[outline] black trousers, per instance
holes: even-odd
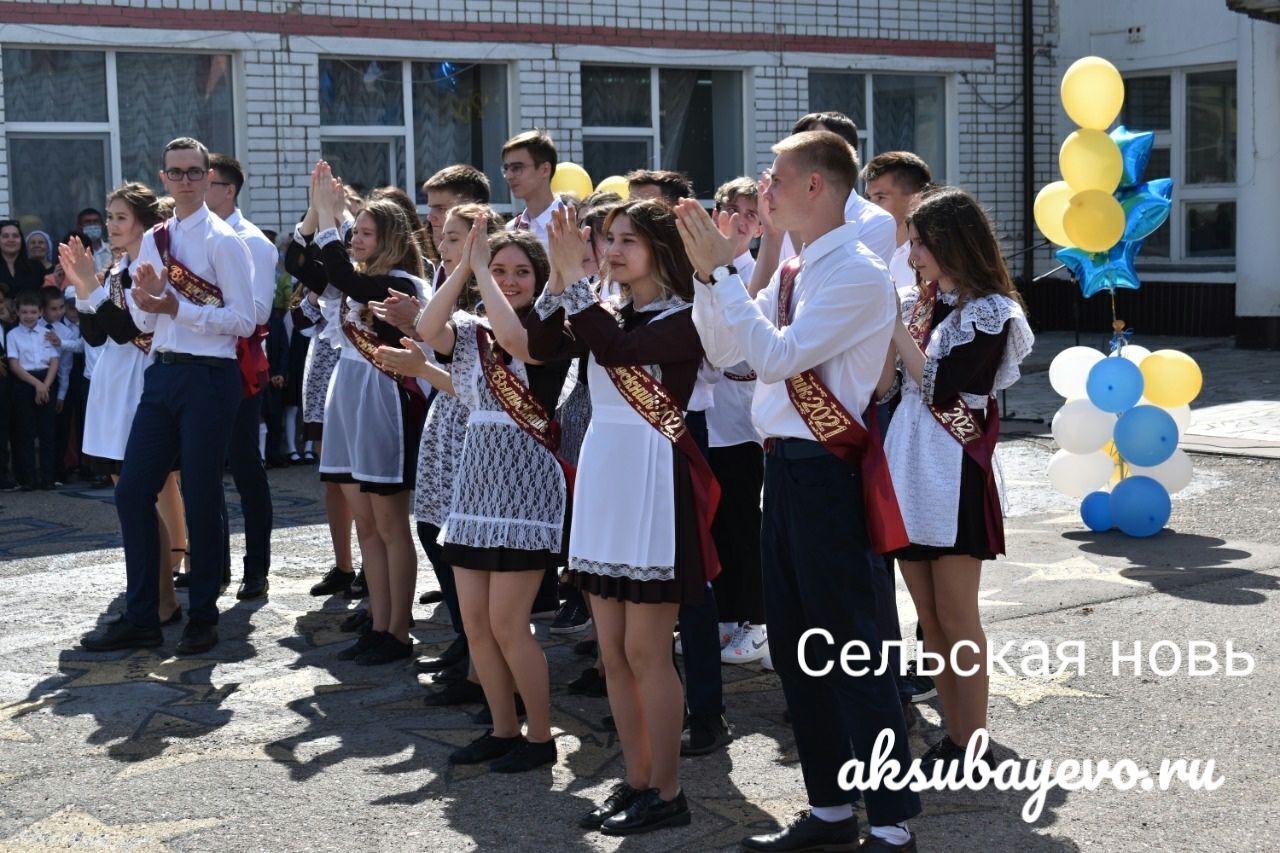
[[[718,623],[719,619],[716,598],[712,586],[708,584],[702,602],[694,604],[681,604],[678,614],[686,689],[686,700],[690,714],[710,716],[724,713]],[[704,455],[708,452],[707,428],[705,412],[686,412],[686,424]]]
[[[910,759],[905,722],[894,680],[888,672],[873,674],[880,665],[880,635],[876,625],[876,592],[859,473],[812,441],[792,439],[775,442],[766,456],[762,542],[765,598],[772,660],[783,685],[810,804],[822,807],[855,802],[860,793],[839,789],[839,769],[852,756],[868,763],[877,737],[884,728],[893,731],[895,745],[890,756],[905,768]],[[870,824],[885,825],[905,821],[921,811],[916,793],[881,789],[864,792]],[[869,673],[854,677],[839,667],[839,651],[850,641],[863,641],[870,651]],[[834,644],[810,640],[805,657],[814,670],[833,662],[830,673],[812,677],[800,669],[797,647],[802,634],[813,627],[827,630]]]
[[[55,437],[57,381],[50,387],[49,400],[43,404],[36,404],[36,389],[27,382],[12,379],[15,423],[14,462],[15,475],[19,483],[29,486],[50,486],[54,482],[56,470]],[[35,379],[44,380],[48,371],[28,371]]]
[[[144,389],[130,429],[120,476],[115,489],[115,502],[122,529],[127,576],[126,619],[140,627],[158,627],[159,572],[162,564],[159,548],[156,500],[177,459],[179,459],[190,555],[189,612],[192,622],[217,623],[217,602],[226,558],[225,515],[222,479],[227,443],[240,396],[240,376],[234,359],[219,359],[226,364],[154,363],[144,372]],[[164,555],[163,570],[169,571],[168,555]]]
[[[463,623],[452,566],[443,557],[443,548],[438,542],[440,527],[419,520],[417,527],[419,539],[430,562],[444,598],[444,603],[449,613],[451,626],[460,637],[464,634]]]
[[[235,485],[240,497],[245,534],[245,553],[243,565],[245,579],[266,577],[270,566],[270,541],[273,525],[273,512],[268,478],[259,447],[259,426],[261,419],[263,392],[240,399],[232,426],[227,454],[227,459]],[[229,529],[224,508],[224,534],[227,540],[225,569],[230,569]]]
[[[763,451],[759,443],[749,442],[744,444],[710,448],[709,462],[721,486],[721,500],[711,529],[723,571],[713,582],[720,621],[765,624],[762,574],[760,560],[761,497],[764,477]]]

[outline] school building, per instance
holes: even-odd
[[[323,155],[350,184],[417,186],[443,164],[471,161],[489,173],[500,206],[510,204],[500,172],[500,143],[517,131],[537,126],[551,132],[564,159],[582,164],[595,180],[642,166],[688,171],[703,199],[722,181],[769,165],[771,147],[803,112],[843,110],[859,123],[863,161],[881,151],[909,148],[929,161],[939,179],[973,191],[993,213],[1016,277],[1049,271],[1057,264],[1048,250],[1021,252],[1042,239],[1029,223],[1030,202],[1038,188],[1057,177],[1057,147],[1070,128],[1058,102],[1057,79],[1073,59],[1093,52],[1108,57],[1130,80],[1125,122],[1158,132],[1150,174],[1175,177],[1177,205],[1169,227],[1143,249],[1144,290],[1125,296],[1141,329],[1195,334],[1238,334],[1242,344],[1275,346],[1280,336],[1280,286],[1269,272],[1280,267],[1280,241],[1262,232],[1279,220],[1277,25],[1266,19],[1268,2],[1048,0],[911,0],[853,3],[846,0],[653,0],[647,3],[503,0],[0,0],[0,210],[61,237],[80,208],[100,205],[108,188],[128,179],[155,183],[163,142],[188,134],[241,159],[249,175],[241,206],[262,228],[287,229],[305,210],[309,168]],[[1068,282],[1052,278],[1026,287],[1034,318],[1042,328],[1092,322],[1093,303],[1082,305]]]

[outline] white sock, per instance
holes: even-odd
[[[259,423],[259,445],[260,455],[264,460],[266,457],[266,446],[268,430],[265,423]]]
[[[842,805],[826,807],[810,806],[811,813],[814,817],[827,822],[839,822],[851,818],[854,813],[852,804],[844,804]]]
[[[901,845],[905,844],[910,840],[911,836],[906,823],[883,826],[871,826],[870,829],[871,834],[893,845]]]
[[[290,406],[285,408],[284,415],[285,449],[286,455],[292,454],[297,452],[297,422],[298,406]]]

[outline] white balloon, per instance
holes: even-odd
[[[1151,350],[1139,345],[1125,345],[1120,351],[1120,355],[1124,358],[1140,366],[1142,360],[1151,354]]]
[[[1100,451],[1084,454],[1074,454],[1064,450],[1059,450],[1052,456],[1047,469],[1048,477],[1054,488],[1071,497],[1080,498],[1107,485],[1113,472],[1114,462],[1107,453]]]
[[[1180,449],[1176,449],[1171,457],[1158,465],[1150,467],[1129,466],[1130,475],[1138,475],[1150,477],[1163,485],[1170,494],[1180,491],[1190,484],[1193,474],[1193,467],[1190,456]]]
[[[1053,390],[1063,397],[1069,399],[1087,397],[1086,383],[1091,368],[1105,357],[1103,353],[1090,347],[1076,346],[1060,352],[1052,361],[1049,370],[1049,378]]]
[[[1173,418],[1178,428],[1178,434],[1180,439],[1184,436],[1190,425],[1191,417],[1191,410],[1189,405],[1183,405],[1178,407],[1165,409]]]
[[[1075,454],[1085,454],[1100,450],[1112,437],[1117,416],[1100,409],[1087,399],[1075,399],[1064,404],[1053,417],[1051,430],[1054,439],[1062,449]]]

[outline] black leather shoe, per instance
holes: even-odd
[[[484,702],[483,690],[479,684],[465,680],[450,682],[441,689],[430,692],[424,699],[424,704],[429,707],[446,707],[467,704],[475,704]]]
[[[857,851],[868,851],[868,853],[916,853],[917,849],[916,840],[914,833],[910,833],[908,841],[900,845],[895,845],[885,840],[870,834],[863,838],[857,847]]]
[[[183,572],[175,575],[174,580],[174,586],[178,589],[184,589],[189,587],[190,580],[190,576],[189,572]]]
[[[261,598],[266,598],[269,590],[269,579],[265,577],[246,577],[242,582],[237,590],[236,597],[239,600],[251,600]]]
[[[443,593],[438,590],[429,590],[421,595],[418,600],[420,604],[429,605],[443,602],[444,598]]]
[[[435,673],[434,681],[437,683],[443,683],[453,681],[466,680],[470,670],[469,656],[465,656],[443,669]]]
[[[356,657],[355,662],[360,665],[367,666],[381,665],[403,660],[412,656],[413,652],[413,644],[412,640],[403,643],[393,635],[388,632],[381,635],[381,642]]]
[[[632,787],[624,780],[616,785],[602,804],[586,814],[579,820],[578,825],[584,829],[599,829],[605,820],[629,807],[643,792]]]
[[[355,600],[365,598],[368,594],[367,583],[363,569],[357,571],[356,575],[344,593],[344,598],[351,600]]]
[[[453,752],[448,758],[450,764],[476,764],[492,761],[506,755],[526,743],[525,739],[522,734],[506,738],[496,737],[492,734],[492,730],[488,730],[485,734],[468,745]]]
[[[594,667],[590,667],[582,672],[579,677],[568,683],[567,690],[570,694],[599,698],[607,696],[607,683],[603,675]]]
[[[328,571],[317,584],[313,585],[310,590],[310,596],[326,596],[344,592],[350,587],[356,575],[353,570],[343,570],[335,566]]]
[[[419,660],[415,663],[416,670],[423,673],[433,673],[442,671],[466,657],[468,649],[465,636],[460,635],[449,645],[439,657],[433,659]]]
[[[80,645],[82,649],[95,652],[111,651],[123,649],[153,648],[162,645],[163,637],[159,628],[140,628],[122,618],[117,621],[110,623],[105,630],[98,633],[87,635],[81,640]]]
[[[657,789],[648,789],[640,794],[627,808],[604,821],[599,829],[603,834],[614,836],[638,834],[668,827],[685,826],[691,822],[691,815],[683,790],[671,801],[662,800]]]
[[[823,821],[806,810],[798,813],[790,824],[777,832],[747,837],[740,842],[744,849],[772,853],[797,853],[801,851],[857,851],[859,843],[858,822],[855,815],[838,822]]]
[[[697,714],[690,714],[681,738],[681,756],[702,756],[718,750],[732,741],[732,730],[723,714],[711,716]]]
[[[490,770],[499,773],[515,773],[531,771],[537,768],[555,763],[557,759],[557,750],[554,738],[544,742],[532,742],[527,740],[503,756],[490,763]]]
[[[372,618],[368,610],[363,608],[359,608],[351,612],[343,621],[339,626],[339,630],[346,633],[367,633],[361,630],[367,623],[371,625]]]
[[[350,646],[338,653],[337,659],[345,661],[354,660],[378,646],[385,634],[381,632],[370,631],[363,634]]]
[[[193,620],[189,621],[176,647],[175,652],[180,655],[200,654],[213,648],[219,640],[216,624]]]
[[[160,623],[162,627],[179,624],[183,618],[183,608],[179,605],[171,614],[168,618],[164,620]]]

